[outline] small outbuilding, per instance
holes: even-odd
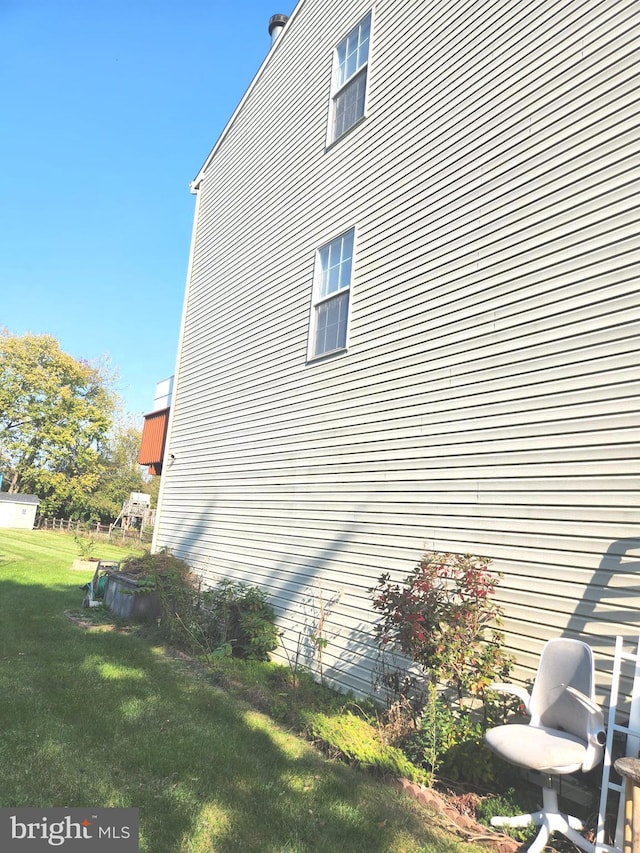
[[[20,494],[0,493],[0,528],[11,528],[32,529],[34,526],[35,516],[40,500],[36,495],[26,494]]]

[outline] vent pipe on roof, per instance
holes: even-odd
[[[287,22],[289,16],[282,14],[274,14],[269,20],[268,28],[271,39],[271,44],[273,45]]]

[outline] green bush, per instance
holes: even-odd
[[[418,729],[407,736],[403,743],[403,749],[413,763],[424,768],[432,775],[438,774],[451,780],[462,781],[478,786],[491,785],[495,780],[494,757],[483,741],[484,727],[482,718],[469,711],[461,711],[458,707],[447,702],[445,696],[434,691],[426,706]]]
[[[182,585],[189,585],[192,591],[195,589],[194,580],[190,566],[183,559],[176,557],[166,548],[154,553],[147,552],[141,555],[131,556],[122,562],[121,571],[127,574],[149,583],[152,587],[156,582],[164,581],[168,584],[173,581]]]
[[[88,535],[81,535],[77,533],[74,533],[73,538],[78,548],[81,558],[85,560],[88,560],[94,557],[96,546],[95,539]]]
[[[161,615],[159,627],[162,635],[170,642],[179,643],[184,642],[185,626],[193,623],[193,615],[197,610],[197,593],[198,583],[189,566],[184,560],[175,556],[167,548],[154,553],[147,552],[142,555],[129,557],[121,563],[122,572],[137,579],[135,595],[157,594],[160,603]]]
[[[156,553],[130,558],[123,563],[122,571],[137,578],[137,594],[158,593],[162,613],[158,627],[165,639],[207,659],[229,655],[256,660],[267,660],[269,653],[278,646],[279,632],[275,622],[275,612],[268,602],[266,593],[256,587],[226,579],[221,581],[212,589],[202,589],[202,579],[196,576],[186,562],[164,549]]]
[[[228,646],[234,656],[257,660],[268,660],[269,653],[277,647],[280,633],[275,623],[275,613],[268,601],[266,593],[257,587],[225,579],[221,581],[213,588],[200,593],[200,601],[202,624],[205,635],[212,646],[219,648]]]
[[[373,590],[373,606],[382,616],[376,628],[376,637],[381,648],[388,646],[397,649],[421,667],[432,684],[442,683],[454,689],[460,702],[468,695],[482,697],[489,682],[505,680],[513,663],[503,649],[504,636],[498,629],[502,615],[501,608],[491,601],[499,577],[489,571],[490,559],[468,555],[428,552],[406,578],[402,586],[391,581],[389,574],[383,574]]]
[[[509,701],[487,689],[492,681],[507,681],[513,661],[503,649],[504,638],[500,630],[501,610],[491,599],[500,576],[489,571],[489,559],[467,555],[429,552],[423,557],[401,584],[392,582],[388,574],[382,575],[373,591],[373,607],[381,616],[375,631],[380,650],[379,681],[388,702],[385,724],[392,740],[432,776],[440,772],[451,778],[479,784],[492,782],[493,763],[481,737],[488,726],[503,721],[509,709]],[[410,672],[397,666],[398,653],[414,662]]]
[[[491,817],[498,816],[509,817],[536,811],[539,807],[535,800],[530,800],[515,789],[509,787],[500,795],[494,795],[481,798],[476,807],[476,816],[479,823],[490,827]],[[501,830],[520,842],[531,842],[538,831],[538,827],[532,825],[520,828],[512,827],[502,827]]]

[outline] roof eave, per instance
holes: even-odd
[[[190,184],[191,193],[196,193],[200,188],[206,172],[221,145],[233,126],[244,105],[257,85],[275,52],[280,49],[292,22],[305,2],[305,0],[299,0],[275,42],[271,46],[269,50],[255,75],[217,140],[213,148],[195,178]]]

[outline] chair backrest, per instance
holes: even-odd
[[[543,648],[531,696],[531,724],[564,731],[586,740],[590,722],[590,713],[565,688],[570,685],[591,699],[594,699],[594,666],[591,648],[581,641],[568,638],[556,638],[547,642]]]

